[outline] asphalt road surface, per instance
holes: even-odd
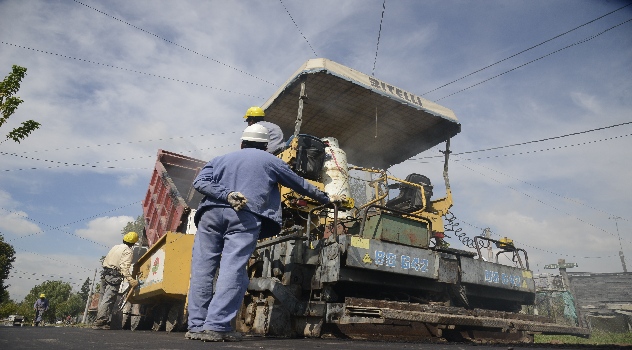
[[[29,349],[38,349],[42,350],[63,349],[81,350],[86,349],[103,349],[107,350],[122,349],[128,350],[143,349],[161,350],[180,349],[260,349],[283,350],[288,349],[311,350],[335,350],[339,349],[364,350],[384,349],[429,350],[459,350],[463,349],[480,350],[518,349],[522,348],[533,350],[547,348],[540,345],[485,345],[465,344],[390,342],[366,341],[339,339],[288,339],[253,337],[246,336],[242,342],[222,343],[202,342],[198,340],[186,340],[182,332],[175,333],[144,331],[114,330],[95,330],[88,328],[66,327],[0,327],[0,350]],[[587,349],[591,347],[564,347],[564,349]],[[559,345],[548,348],[560,349]],[[595,347],[601,350],[605,347]]]

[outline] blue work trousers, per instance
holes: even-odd
[[[261,226],[261,220],[257,215],[243,210],[236,212],[232,207],[213,207],[203,212],[198,225],[192,253],[190,287],[188,297],[188,327],[191,332],[199,332],[203,330],[210,330],[223,332],[232,331],[230,322],[236,315],[242,303],[249,281],[246,269],[246,265],[255,248]],[[213,280],[219,267],[219,272],[213,294]]]

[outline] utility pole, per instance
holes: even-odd
[[[494,260],[493,251],[491,245],[492,244],[488,244],[487,251],[488,249],[488,261],[493,262]],[[487,238],[491,238],[491,230],[490,228],[486,228],[484,229],[485,237]]]
[[[90,304],[94,289],[94,285],[96,278],[97,269],[95,269],[95,271],[91,287],[90,292],[87,299],[86,303],[82,320],[82,323],[86,323],[88,309]]]
[[[568,277],[566,269],[571,268],[578,267],[578,263],[566,263],[565,259],[558,259],[558,264],[548,264],[544,266],[544,269],[559,269],[560,275],[561,275],[564,287],[572,297],[573,301],[573,305],[576,313],[578,325],[581,327],[585,327],[585,323],[581,314],[581,311],[578,306],[576,298]]]
[[[618,224],[617,220],[621,219],[621,217],[611,217],[608,219],[613,219],[615,222],[616,229],[620,247],[619,255],[620,257],[623,269],[623,272],[626,273],[628,272],[627,269],[625,262],[620,235],[619,236]]]

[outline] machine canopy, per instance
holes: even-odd
[[[461,126],[451,110],[419,96],[327,59],[321,58],[308,60],[262,106],[266,114],[266,120],[278,124],[287,140],[294,132],[302,81],[306,83],[305,93],[307,97],[304,103],[300,133],[323,137],[333,137],[337,138],[350,163],[358,166],[378,168],[388,168],[453,137],[460,132]]]

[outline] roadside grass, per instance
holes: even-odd
[[[547,344],[576,344],[599,345],[632,345],[632,332],[622,333],[614,333],[593,331],[590,338],[585,338],[567,335],[534,335],[534,343]]]

